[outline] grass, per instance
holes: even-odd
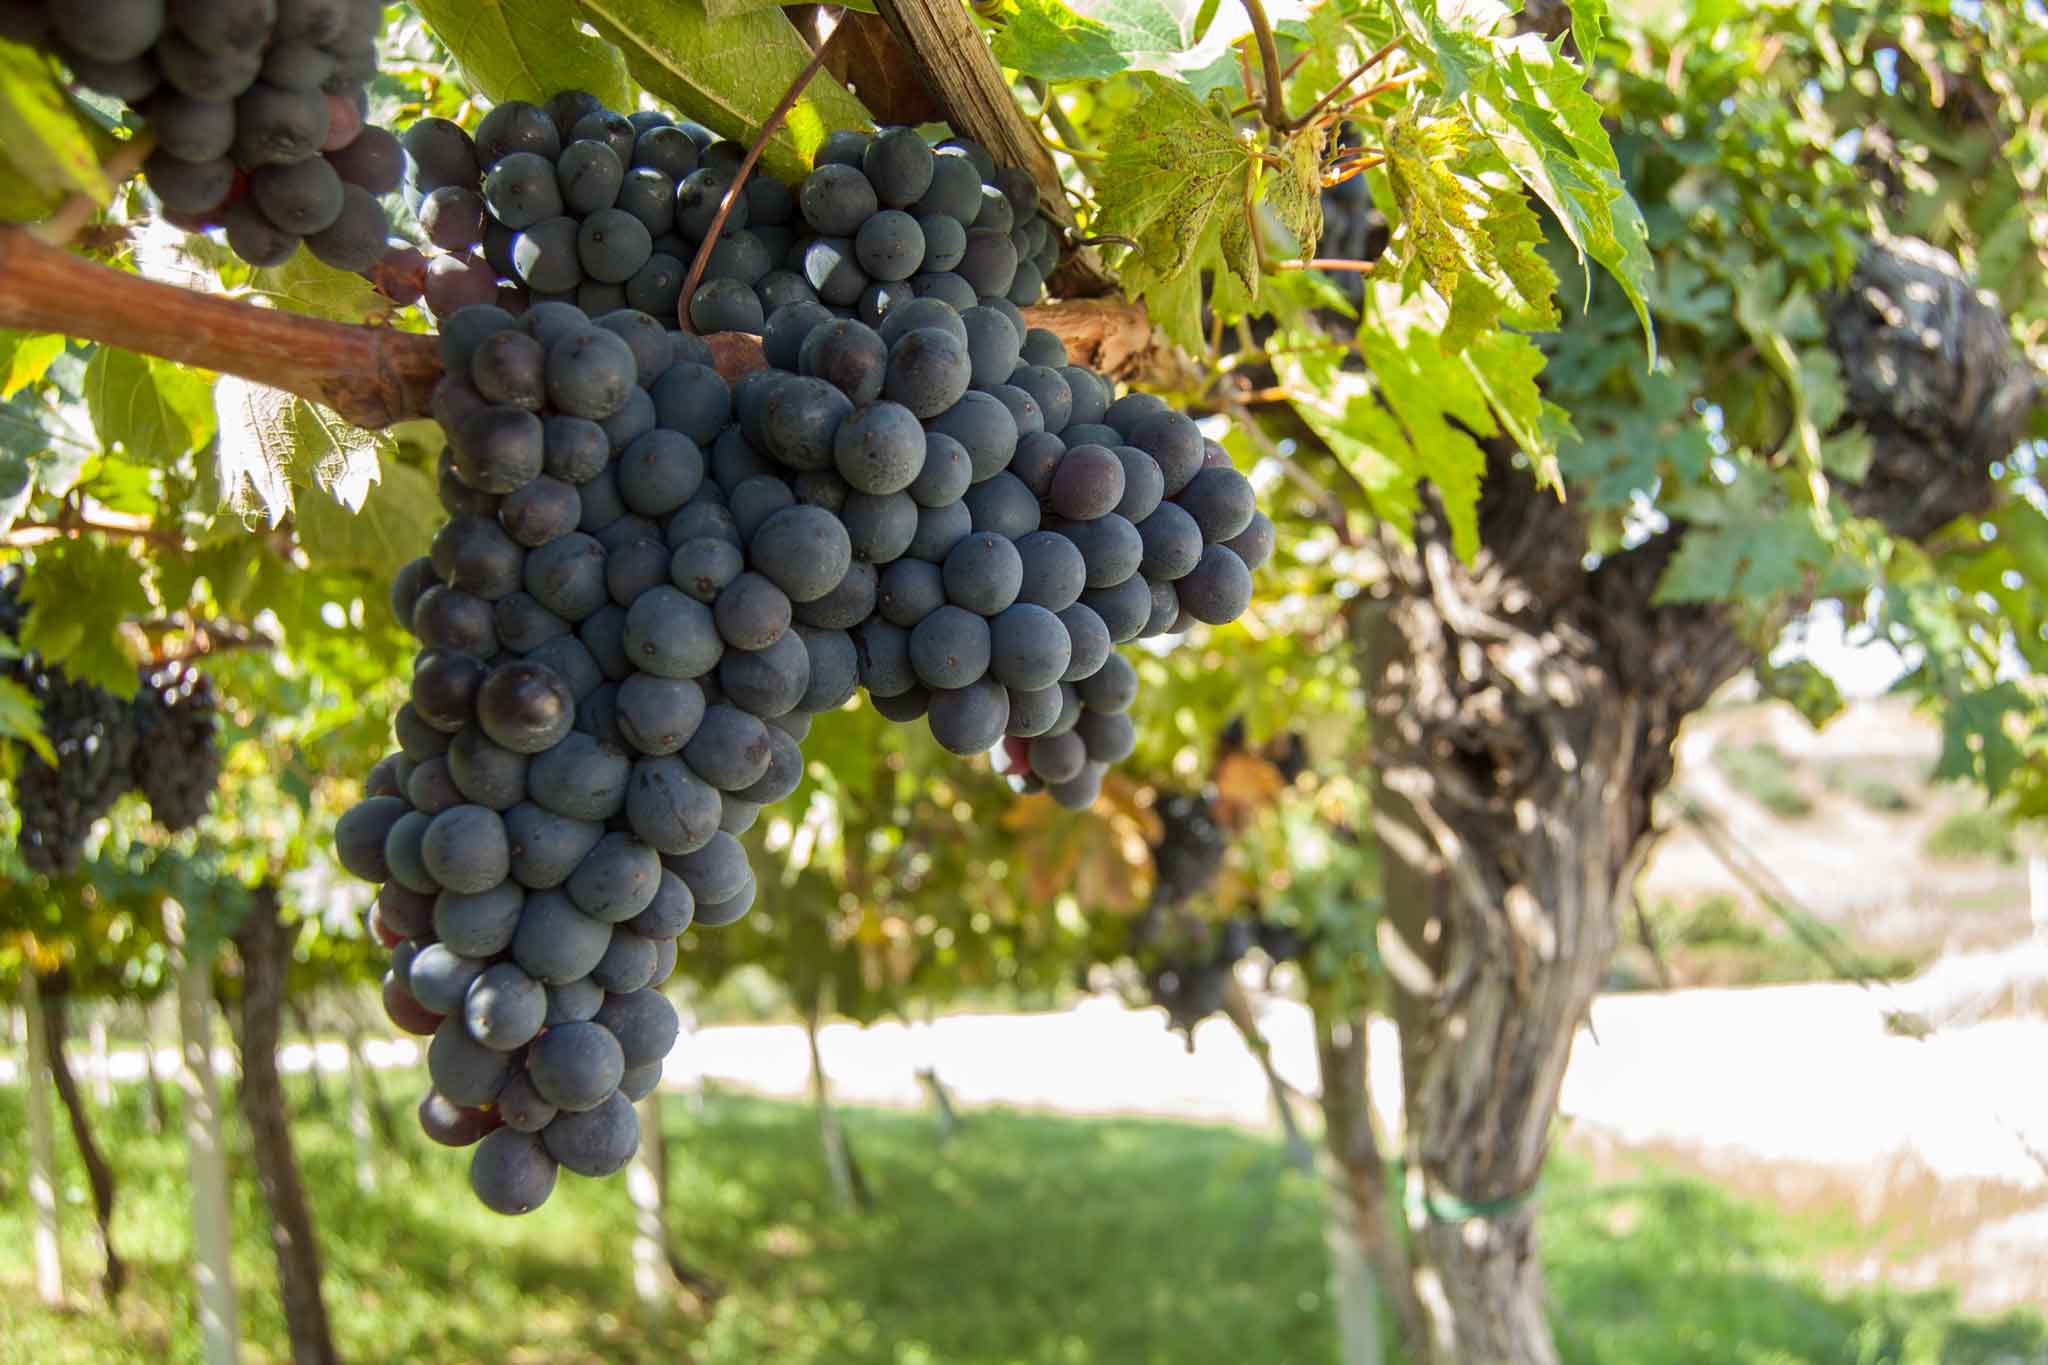
[[[1733,896],[1716,893],[1685,902],[1663,897],[1645,908],[1652,933],[1676,983],[1687,985],[1747,985],[1786,982],[1851,979],[1861,976],[1895,979],[1910,975],[1920,965],[1910,954],[1867,951],[1839,928],[1793,911],[1801,932],[1761,911],[1749,911]],[[1645,979],[1632,984],[1650,986],[1658,983]]]
[[[1930,858],[1946,861],[1994,862],[2009,865],[2020,860],[2011,819],[1995,810],[1976,809],[1955,812],[1942,820],[1929,832],[1922,850]]]
[[[1784,818],[1795,819],[1812,813],[1814,803],[1799,783],[1795,764],[1775,745],[1765,740],[1746,744],[1723,744],[1713,750],[1713,763],[1739,792]]]
[[[1894,778],[1890,771],[1896,764],[1878,764],[1860,760],[1844,759],[1824,764],[1820,770],[1822,782],[1830,790],[1853,799],[1871,811],[1881,814],[1899,814],[1912,809],[1915,804],[1914,793]]]
[[[829,1202],[808,1110],[794,1105],[714,1095],[700,1114],[670,1097],[671,1222],[681,1250],[731,1291],[705,1319],[642,1311],[630,1290],[630,1216],[621,1182],[566,1181],[541,1214],[507,1222],[478,1211],[462,1177],[462,1158],[408,1137],[374,1196],[354,1191],[340,1116],[303,1115],[295,1127],[327,1254],[326,1294],[341,1354],[353,1361],[692,1362],[697,1365],[1307,1365],[1334,1359],[1318,1190],[1260,1136],[1185,1123],[976,1113],[945,1149],[924,1116],[853,1110],[848,1126],[880,1202],[867,1217],[838,1212]],[[1561,1346],[1572,1365],[1924,1365],[2042,1359],[2048,1327],[2041,1319],[1965,1320],[1939,1294],[1829,1293],[1809,1268],[1853,1230],[1795,1227],[1773,1208],[1739,1201],[1697,1180],[1646,1166],[1624,1181],[1594,1183],[1584,1162],[1559,1159],[1544,1187],[1546,1256]],[[117,1313],[98,1302],[82,1176],[67,1148],[61,1178],[71,1310],[52,1314],[34,1301],[21,1162],[0,1166],[0,1362],[184,1365],[199,1358],[190,1314],[182,1153],[174,1138],[147,1136],[132,1087],[102,1128],[124,1182],[116,1237],[139,1273]],[[235,1253],[251,1365],[286,1356],[256,1187],[237,1133]],[[0,1090],[0,1132],[21,1133],[21,1094]]]

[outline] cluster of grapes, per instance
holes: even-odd
[[[1217,924],[1198,943],[1183,946],[1159,959],[1144,972],[1145,987],[1153,1002],[1167,1011],[1169,1028],[1186,1033],[1202,1020],[1224,1008],[1236,965],[1256,946],[1275,964],[1301,957],[1308,943],[1298,928],[1246,914]]]
[[[438,315],[494,300],[515,312],[529,300],[572,302],[594,316],[627,306],[697,332],[761,332],[775,310],[801,300],[877,327],[895,305],[916,297],[938,297],[960,311],[991,301],[1014,310],[1037,302],[1060,247],[1053,225],[1038,214],[1036,184],[1025,174],[999,170],[980,146],[955,138],[934,149],[913,129],[838,133],[825,140],[812,173],[795,188],[762,174],[749,174],[713,238],[713,225],[747,152],[741,145],[657,112],[615,113],[584,92],[571,91],[538,106],[512,100],[489,111],[472,136],[446,119],[423,119],[403,135],[413,162],[408,187],[428,240],[444,252],[429,268],[426,299]],[[713,239],[700,282],[687,302],[681,295],[705,239]]]
[[[222,765],[217,743],[219,698],[210,677],[187,662],[175,661],[141,668],[141,685],[135,701],[137,740],[132,766],[135,784],[149,802],[154,819],[171,831],[193,828],[208,809]]]
[[[132,765],[137,739],[134,707],[99,687],[68,677],[61,668],[43,668],[31,655],[6,661],[6,675],[26,688],[38,703],[42,727],[58,761],[53,766],[22,746],[15,775],[15,795],[22,822],[18,848],[30,871],[59,876],[75,869],[90,829],[133,784]]]
[[[451,519],[393,585],[393,609],[424,645],[396,729],[401,750],[373,770],[366,799],[338,822],[337,855],[353,873],[382,883],[370,927],[393,951],[384,1004],[398,1026],[432,1038],[422,1124],[436,1141],[477,1147],[470,1180],[482,1202],[503,1213],[527,1212],[549,1197],[560,1165],[587,1177],[615,1173],[638,1147],[634,1102],[656,1087],[678,1020],[658,988],[671,973],[684,929],[733,923],[751,907],[755,883],[736,835],[799,783],[805,711],[838,705],[854,690],[849,653],[792,625],[790,601],[762,575],[744,572],[736,523],[707,474],[703,449],[727,423],[732,399],[702,343],[631,311],[592,321],[571,305],[537,304],[521,320],[488,306],[449,317],[440,338],[447,369],[433,406],[451,441],[441,488]],[[810,525],[794,516],[761,533],[787,538],[779,560],[815,573]]]
[[[43,730],[58,760],[54,766],[21,745],[15,773],[16,804],[22,820],[18,848],[31,872],[58,876],[75,870],[90,829],[128,790],[140,786],[158,821],[174,831],[191,827],[208,806],[221,767],[215,745],[217,698],[208,678],[182,663],[141,669],[141,688],[132,702],[68,675],[31,652],[0,659],[0,677],[21,685],[38,703]],[[16,641],[25,612],[20,595],[23,578],[19,565],[0,567],[0,634]]]
[[[549,1197],[561,1166],[592,1177],[618,1170],[638,1146],[632,1101],[656,1086],[676,1019],[659,993],[686,927],[730,925],[752,906],[756,884],[738,836],[798,786],[811,716],[843,706],[861,687],[892,720],[925,718],[942,745],[966,755],[1012,740],[1013,767],[1072,807],[1092,802],[1108,764],[1130,753],[1136,675],[1116,643],[1241,614],[1272,533],[1220,448],[1155,397],[1121,398],[1018,310],[1043,290],[1012,229],[963,227],[1012,197],[983,179],[981,149],[958,140],[935,151],[917,134],[835,134],[834,155],[787,199],[818,243],[917,242],[907,288],[875,295],[869,268],[822,294],[804,275],[770,308],[734,275],[689,301],[699,329],[758,331],[767,365],[727,385],[701,339],[672,328],[681,293],[654,298],[667,315],[626,307],[591,315],[563,295],[601,306],[640,296],[656,237],[701,233],[731,179],[698,178],[719,147],[661,119],[617,120],[584,95],[493,109],[472,139],[434,119],[406,131],[422,221],[451,254],[428,275],[447,373],[431,405],[448,438],[439,493],[452,518],[394,584],[393,610],[423,644],[392,754],[336,829],[338,855],[351,872],[382,884],[370,928],[394,951],[385,1007],[400,1027],[432,1037],[423,1124],[441,1142],[476,1144],[471,1185],[490,1208],[524,1213]],[[631,184],[675,217],[658,235],[620,203]],[[731,222],[719,245],[754,253],[765,229]],[[963,254],[928,257],[942,219],[960,231]],[[551,211],[515,230],[499,217],[516,199]],[[544,271],[564,242],[576,265],[557,278]],[[773,205],[768,189],[734,202]]]
[[[172,219],[186,228],[222,227],[233,250],[253,266],[281,265],[303,241],[319,259],[342,270],[367,271],[385,255],[390,224],[377,197],[397,189],[403,168],[402,152],[389,132],[366,125],[366,84],[377,72],[375,39],[383,18],[382,0],[13,0],[0,8],[0,33],[53,48],[81,85],[129,103],[145,119],[156,144],[143,167],[150,186]]]

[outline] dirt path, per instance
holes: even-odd
[[[1750,1159],[1852,1169],[1910,1158],[1936,1179],[1991,1181],[2048,1193],[2048,1086],[2040,1083],[2048,1053],[2048,1018],[2003,1016],[1944,1026],[1924,1041],[1887,1032],[1886,1011],[1914,1002],[1911,987],[1871,994],[1849,985],[1810,985],[1603,996],[1576,1044],[1560,1098],[1563,1115],[1634,1145],[1675,1144],[1728,1150]],[[1270,1118],[1267,1086],[1255,1062],[1229,1024],[1215,1017],[1196,1028],[1192,1052],[1165,1028],[1163,1014],[1096,997],[1056,1013],[954,1015],[927,1026],[834,1024],[821,1030],[821,1050],[836,1092],[848,1103],[914,1106],[923,1102],[916,1070],[934,1066],[959,1101],[1077,1113],[1149,1114],[1264,1126]],[[688,1086],[702,1078],[776,1096],[806,1094],[808,1058],[802,1032],[794,1025],[708,1027],[684,1038],[670,1060],[669,1084]],[[1317,1090],[1310,1018],[1298,1003],[1269,999],[1261,1014],[1280,1072],[1305,1093]],[[1375,1028],[1373,1087],[1384,1112],[1393,1112],[1400,1082],[1392,1028]],[[371,1042],[374,1066],[414,1065],[422,1053],[409,1039]],[[115,1081],[134,1081],[144,1073],[141,1052],[125,1048],[110,1058]],[[345,1072],[346,1052],[338,1042],[317,1048],[321,1071]],[[293,1042],[279,1054],[287,1072],[306,1069],[313,1049]],[[0,1083],[14,1084],[18,1059],[0,1055]],[[73,1062],[87,1080],[94,1062],[81,1048]],[[176,1057],[166,1048],[158,1064],[168,1072]],[[233,1065],[223,1048],[216,1065]]]

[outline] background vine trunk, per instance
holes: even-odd
[[[280,1292],[293,1356],[298,1365],[336,1365],[338,1360],[321,1291],[321,1258],[317,1237],[289,1133],[287,1105],[277,1061],[289,955],[274,889],[265,887],[253,897],[250,913],[235,938],[243,964],[242,1030],[243,1072],[240,1101],[251,1132],[252,1153],[270,1213],[269,1230],[278,1268]]]
[[[112,1229],[116,1192],[115,1175],[93,1134],[89,1114],[65,1052],[69,1024],[67,999],[61,980],[51,980],[38,992],[49,1073],[66,1111],[73,1139],[87,1174],[104,1261],[102,1287],[109,1302],[117,1298],[127,1283],[128,1269],[115,1250]]]

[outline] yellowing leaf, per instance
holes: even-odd
[[[52,57],[13,41],[0,40],[0,207],[6,217],[20,222],[40,217],[75,193],[105,204],[111,189],[100,167],[106,153],[112,150],[113,140],[87,118],[67,94]]]
[[[0,334],[0,399],[10,399],[22,389],[42,378],[52,364],[65,350],[66,338],[60,334],[32,334],[6,332]]]
[[[1328,130],[1321,126],[1304,129],[1288,137],[1282,156],[1288,167],[1268,171],[1266,200],[1299,245],[1299,259],[1311,259],[1324,227],[1321,187],[1322,164]]]
[[[1196,249],[1220,213],[1243,213],[1245,165],[1251,153],[1228,122],[1177,83],[1149,74],[1137,78],[1144,91],[1112,143],[1097,179],[1100,209],[1094,231],[1132,238],[1138,245],[1130,260],[1145,281],[1171,280],[1192,266]]]

